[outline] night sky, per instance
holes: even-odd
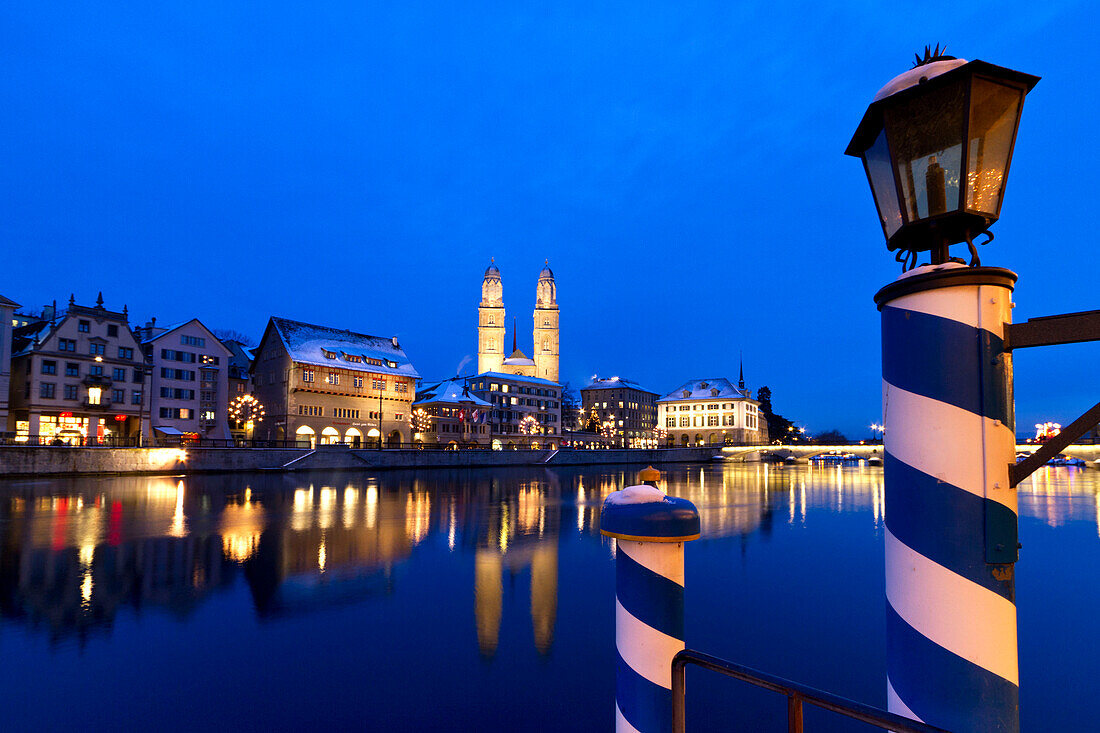
[[[236,329],[258,339],[270,314],[398,338],[424,377],[450,377],[467,354],[476,358],[476,309],[483,270],[494,256],[502,272],[508,317],[518,316],[521,348],[529,352],[536,279],[545,257],[557,275],[562,331],[562,378],[578,386],[592,374],[627,376],[662,394],[691,377],[736,376],[741,351],[750,388],[770,385],[776,410],[816,433],[834,427],[860,439],[880,417],[879,323],[872,295],[901,272],[887,251],[860,163],[842,154],[869,100],[927,44],[947,43],[949,52],[1043,76],[1027,99],[1002,215],[982,262],[1018,271],[1015,319],[1098,308],[1094,213],[1100,155],[1095,119],[1100,100],[1094,69],[1100,6],[1095,2],[770,4],[609,2],[475,3],[260,2],[50,3],[15,0],[0,8],[0,243],[0,293],[33,309],[70,295],[90,305],[102,289],[108,308],[128,304],[133,322],[200,319],[213,329]],[[1043,419],[1067,423],[1100,398],[1093,381],[1100,346],[1083,345],[1021,351],[1016,356],[1018,432]]]

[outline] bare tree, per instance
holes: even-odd
[[[254,346],[254,340],[249,336],[236,330],[230,329],[216,329],[212,331],[220,341],[237,341],[246,346]]]

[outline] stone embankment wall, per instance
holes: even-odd
[[[339,447],[323,447],[313,450],[242,448],[98,448],[1,446],[0,451],[0,478],[36,476],[136,474],[164,474],[221,472],[391,469],[400,468],[593,465],[624,463],[651,463],[708,461],[719,452],[714,448],[691,448],[636,450],[441,451],[435,450],[355,450]]]

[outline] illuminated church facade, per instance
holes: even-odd
[[[542,379],[557,384],[559,376],[559,311],[556,299],[556,283],[547,261],[538,278],[533,323],[533,354],[529,357],[517,347],[516,328],[513,324],[511,351],[506,352],[506,313],[503,301],[501,273],[493,261],[485,272],[482,285],[482,298],[478,310],[478,374],[498,373]]]

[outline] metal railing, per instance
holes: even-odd
[[[672,685],[673,733],[685,733],[686,725],[685,682],[687,665],[692,664],[787,696],[788,704],[788,733],[803,733],[803,704],[807,703],[897,733],[949,733],[943,729],[932,726],[773,675],[702,653],[686,649],[676,654],[672,662]]]

